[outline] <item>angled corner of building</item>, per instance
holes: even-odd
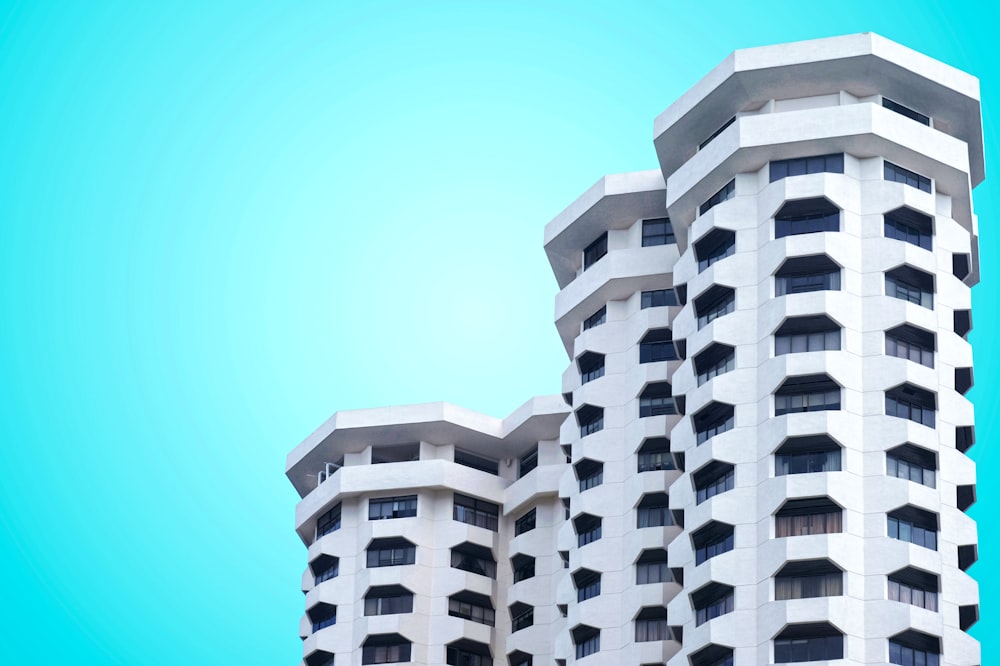
[[[975,500],[974,414],[966,394],[972,385],[971,288],[979,279],[978,232],[971,192],[985,174],[978,80],[877,35],[868,33],[735,51],[654,120],[654,146],[661,169],[605,176],[545,226],[545,249],[558,284],[554,321],[569,358],[560,397],[535,398],[502,421],[443,403],[337,413],[288,456],[287,474],[301,497],[295,527],[309,550],[303,630],[306,664],[443,663],[465,666],[552,664],[710,666],[796,663],[972,665],[981,663],[979,643],[966,632],[979,616],[978,586],[966,571],[977,560],[977,527],[965,512]]]

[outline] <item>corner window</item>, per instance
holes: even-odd
[[[734,465],[717,461],[712,461],[694,473],[692,477],[696,491],[696,504],[700,504],[713,497],[733,489],[735,480]]]
[[[695,254],[698,261],[698,270],[702,272],[715,263],[726,257],[731,256],[735,253],[735,232],[731,230],[714,228],[694,243]]]
[[[645,309],[653,307],[678,306],[678,300],[674,289],[660,289],[641,292],[641,309]]]
[[[583,256],[583,269],[586,270],[607,254],[608,250],[608,235],[606,231],[592,243],[584,249]]]
[[[826,435],[812,435],[814,436],[795,437],[787,439],[775,453],[775,476],[811,473],[841,471],[841,447]]]
[[[409,565],[415,563],[415,545],[407,540],[400,537],[374,539],[367,548],[367,568],[373,568],[391,566]]]
[[[602,528],[602,518],[588,514],[582,514],[573,520],[578,539],[578,548],[600,539]]]
[[[796,200],[785,203],[775,216],[775,238],[819,232],[836,232],[840,230],[840,210],[826,198],[821,197],[812,199]]]
[[[368,520],[374,520],[393,519],[397,518],[412,517],[416,516],[417,506],[417,495],[409,495],[405,496],[374,499],[369,500],[369,509]]]
[[[490,502],[461,494],[455,493],[453,503],[453,517],[455,521],[484,528],[496,532],[498,531],[499,505]]]
[[[695,312],[698,318],[698,326],[699,330],[714,320],[733,312],[735,308],[735,290],[715,284],[694,300]]]
[[[470,542],[466,542],[451,549],[451,567],[493,579],[496,579],[496,562],[490,549]]]
[[[797,624],[790,625],[774,638],[774,655],[776,663],[791,663],[843,659],[843,634],[830,624],[823,622],[819,623]]]
[[[365,597],[364,614],[370,616],[411,613],[413,609],[413,592],[399,585],[374,586],[368,590]]]
[[[787,177],[827,172],[840,174],[844,173],[844,157],[842,153],[772,161],[769,168],[770,182],[775,182]]]
[[[775,535],[778,538],[837,533],[842,532],[842,509],[828,498],[824,497],[788,500],[775,515]]]
[[[533,508],[514,522],[514,532],[516,536],[535,529],[536,527],[536,509]]]
[[[647,363],[676,360],[678,359],[672,340],[672,331],[668,328],[649,330],[640,341],[640,364]]]
[[[804,560],[787,563],[775,576],[775,600],[785,600],[835,596],[843,596],[843,571],[827,559],[819,559],[817,560]]]
[[[886,295],[895,298],[903,300],[933,310],[934,279],[932,275],[905,265],[887,272],[885,277]]]
[[[696,566],[716,556],[734,549],[734,530],[733,525],[712,521],[693,533],[691,538],[695,551],[695,558]]]
[[[372,664],[409,662],[411,654],[411,642],[399,634],[378,634],[368,636],[362,644],[362,664]]]
[[[662,607],[645,607],[640,610],[635,619],[635,642],[663,641],[674,640],[667,622],[667,609]]]
[[[735,196],[735,178],[726,185],[701,205],[699,211],[699,215],[704,215],[715,206],[731,199]]]
[[[583,353],[577,360],[581,378],[581,384],[585,384],[605,375],[605,356],[602,354],[588,351]]]
[[[735,368],[735,349],[731,346],[717,343],[712,345],[695,357],[694,362],[698,385],[703,385],[715,377],[731,371]]]
[[[670,453],[670,442],[665,438],[648,438],[643,443],[638,451],[638,459],[637,472],[655,471],[662,470],[672,470],[676,468]]]
[[[888,599],[912,605],[932,611],[938,611],[938,602],[939,582],[937,576],[912,567],[908,567],[888,575]]]
[[[495,612],[492,602],[488,596],[470,591],[464,590],[449,597],[449,616],[458,617],[489,626],[495,626]]]
[[[734,425],[734,407],[728,404],[713,402],[694,415],[693,422],[696,433],[697,444],[702,444],[717,435],[733,429]]]
[[[775,393],[775,416],[792,413],[832,410],[839,410],[841,405],[841,389],[830,377],[824,374],[818,375],[808,375],[788,378]]]
[[[583,459],[574,466],[575,472],[578,479],[580,493],[603,484],[603,463],[588,459]]]
[[[577,590],[577,601],[581,602],[599,595],[601,590],[601,573],[587,569],[581,569],[573,574],[574,585]]]
[[[906,207],[902,207],[884,214],[884,237],[906,242],[928,250],[932,250],[933,222],[931,217]]]
[[[907,419],[932,428],[935,428],[936,404],[936,396],[929,391],[910,384],[904,384],[887,391],[885,395],[886,415]]]
[[[585,331],[600,325],[606,323],[606,306],[602,306],[599,310],[589,317],[584,320],[582,326],[584,331]]]
[[[904,444],[886,452],[887,476],[900,478],[933,488],[936,487],[936,455],[931,451],[909,444]]]
[[[580,430],[580,436],[583,437],[598,432],[603,429],[604,422],[603,417],[604,415],[603,408],[590,405],[582,405],[576,412],[576,417]]]
[[[690,595],[693,606],[696,612],[696,626],[699,626],[712,619],[733,612],[734,608],[734,588],[730,586],[712,582],[695,591]]]
[[[672,415],[677,413],[672,394],[672,386],[667,382],[658,382],[647,385],[639,397],[639,417],[647,417],[665,415]]]
[[[929,193],[931,192],[931,180],[926,177],[887,161],[884,161],[884,180],[892,182],[902,183]]]
[[[816,351],[829,351],[841,349],[841,331],[839,326],[829,318],[823,315],[818,316],[796,317],[787,319],[775,332],[775,355]]]
[[[825,255],[813,255],[802,257],[795,257],[787,260],[775,275],[776,281],[775,295],[779,296],[829,290],[836,291],[840,290],[841,282],[840,276],[841,268]]]
[[[937,541],[938,519],[937,515],[910,505],[906,505],[887,514],[888,532],[888,537],[907,542],[933,550],[937,550]]]
[[[675,236],[669,218],[658,218],[652,219],[642,220],[642,247],[656,246],[676,243]]]

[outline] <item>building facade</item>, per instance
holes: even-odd
[[[965,513],[975,499],[973,407],[964,395],[972,386],[971,288],[978,280],[978,231],[970,192],[985,176],[977,79],[876,35],[867,33],[735,52],[654,120],[654,144],[661,169],[604,177],[545,227],[545,249],[559,285],[554,322],[570,359],[560,397],[535,398],[503,421],[444,404],[339,412],[290,454],[286,472],[300,494],[295,527],[308,548],[302,632],[305,664],[610,664],[711,666],[792,663],[978,665],[980,646],[966,631],[978,619],[978,587],[966,571],[976,560],[976,525]]]

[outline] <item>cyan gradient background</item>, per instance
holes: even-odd
[[[335,410],[444,399],[502,417],[532,394],[557,392],[566,359],[551,321],[556,286],[541,248],[543,225],[605,173],[654,168],[652,118],[735,48],[872,30],[981,77],[988,165],[997,164],[1000,115],[995,18],[976,3],[847,1],[829,3],[719,2],[512,3],[0,2],[0,457],[0,664],[296,664],[304,550],[292,529],[295,494],[283,475],[285,454]],[[995,176],[975,191],[982,230],[982,282],[974,291],[978,429],[980,561],[971,571],[981,582],[984,664],[1000,658],[1000,616],[999,493],[989,479],[1000,464],[994,446],[1000,353],[996,349],[1000,243]]]

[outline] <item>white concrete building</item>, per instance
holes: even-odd
[[[660,170],[604,177],[545,227],[545,248],[557,279],[556,326],[572,363],[563,375],[564,398],[536,398],[502,421],[443,404],[339,412],[290,454],[286,472],[301,496],[295,527],[309,549],[302,628],[305,664],[551,664],[707,666],[795,663],[978,665],[979,644],[965,632],[978,618],[978,584],[965,572],[976,559],[976,525],[964,512],[975,499],[975,465],[965,454],[974,441],[972,404],[963,396],[972,385],[971,287],[978,279],[978,240],[971,191],[985,176],[977,79],[871,33],[736,51],[656,119],[654,137]]]

